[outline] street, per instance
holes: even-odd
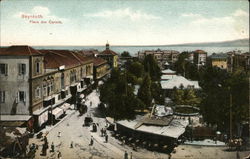
[[[58,158],[58,154],[60,151],[62,158],[66,159],[73,158],[83,159],[96,158],[123,158],[126,150],[130,159],[131,151],[133,158],[152,159],[168,158],[168,154],[161,153],[149,151],[141,148],[136,151],[132,150],[132,148],[126,145],[122,145],[120,141],[112,137],[109,131],[107,131],[108,137],[108,143],[105,142],[105,137],[101,137],[100,129],[105,127],[106,121],[98,111],[97,107],[99,103],[99,96],[95,89],[91,94],[87,96],[86,101],[88,107],[88,111],[83,116],[79,116],[79,112],[74,110],[68,110],[67,115],[58,123],[52,127],[48,126],[41,132],[47,133],[47,137],[49,145],[46,156],[41,156],[42,144],[45,142],[40,139],[33,138],[30,140],[30,144],[33,143],[39,145],[38,149],[36,153],[36,158],[42,159],[49,158]],[[222,158],[220,159],[232,158],[232,159],[236,158],[236,152],[228,152],[224,151],[227,147],[207,147],[195,146],[181,145],[177,147],[177,152],[174,154],[172,154],[172,158],[201,158]],[[88,127],[83,127],[84,119],[87,115],[92,117],[94,123],[97,123],[97,132],[92,132],[92,126]],[[55,146],[55,152],[50,152],[52,141]],[[241,152],[240,154],[241,158],[247,156],[248,152]],[[90,142],[91,136],[93,136],[93,146],[89,146]],[[57,136],[60,131],[60,137]],[[73,147],[70,146],[72,142]]]

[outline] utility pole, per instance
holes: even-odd
[[[232,138],[232,95],[230,87],[229,86],[230,100],[230,141]]]
[[[248,93],[249,99],[249,124],[248,122],[249,130],[249,138],[248,136],[249,144],[250,146],[250,76],[249,79],[249,95]]]

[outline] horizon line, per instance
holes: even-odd
[[[187,45],[192,45],[201,44],[212,43],[216,43],[231,42],[239,40],[249,40],[249,38],[244,38],[240,39],[228,40],[221,41],[205,42],[197,42],[185,43],[169,44],[162,44],[144,45],[140,44],[136,45],[130,44],[132,45],[120,45],[118,44],[112,45],[110,46],[120,47],[118,46],[127,47],[125,46],[134,47],[144,47],[161,46],[170,46]],[[26,46],[38,47],[42,47],[44,46],[48,47],[59,46],[70,47],[68,46],[72,47],[76,46],[78,47],[82,46],[85,47],[83,46],[94,47],[99,47],[101,46],[105,47],[106,43],[105,45],[101,45],[99,44],[97,45],[28,45]],[[19,44],[15,44],[13,45],[8,45],[0,46],[1,47],[5,47],[18,45]],[[20,45],[24,45],[26,44],[22,44]]]

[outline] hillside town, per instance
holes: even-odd
[[[70,50],[36,49],[27,45],[16,45],[0,48],[0,157],[5,158],[136,158],[211,158],[217,156],[221,158],[249,158],[249,127],[250,57],[250,52],[233,51],[224,53],[214,53],[209,56],[205,50],[197,50],[180,52],[173,50],[139,50],[137,55],[133,56],[128,52],[118,53],[112,50],[112,46],[107,42],[104,50]]]

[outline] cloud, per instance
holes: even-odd
[[[232,15],[236,17],[242,17],[249,16],[249,13],[240,9],[239,9],[235,11]]]
[[[32,9],[32,13],[37,14],[45,15],[49,15],[50,13],[50,12],[49,8],[41,6],[36,6]]]
[[[197,18],[203,17],[199,14],[187,13],[185,13],[180,16],[184,17]]]
[[[36,6],[32,8],[30,12],[21,12],[23,11],[14,14],[13,17],[17,18],[21,18],[22,15],[31,15],[29,16],[36,15],[41,15],[43,16],[43,20],[54,20],[61,21],[65,22],[69,20],[65,18],[61,18],[55,15],[51,14],[51,13],[48,7],[40,6]]]
[[[160,17],[145,13],[139,10],[135,11],[130,9],[131,8],[124,8],[126,9],[109,10],[105,10],[101,12],[94,13],[88,14],[83,15],[89,17],[93,17],[110,18],[128,18],[133,21],[138,20],[152,20],[161,19],[161,17]]]

